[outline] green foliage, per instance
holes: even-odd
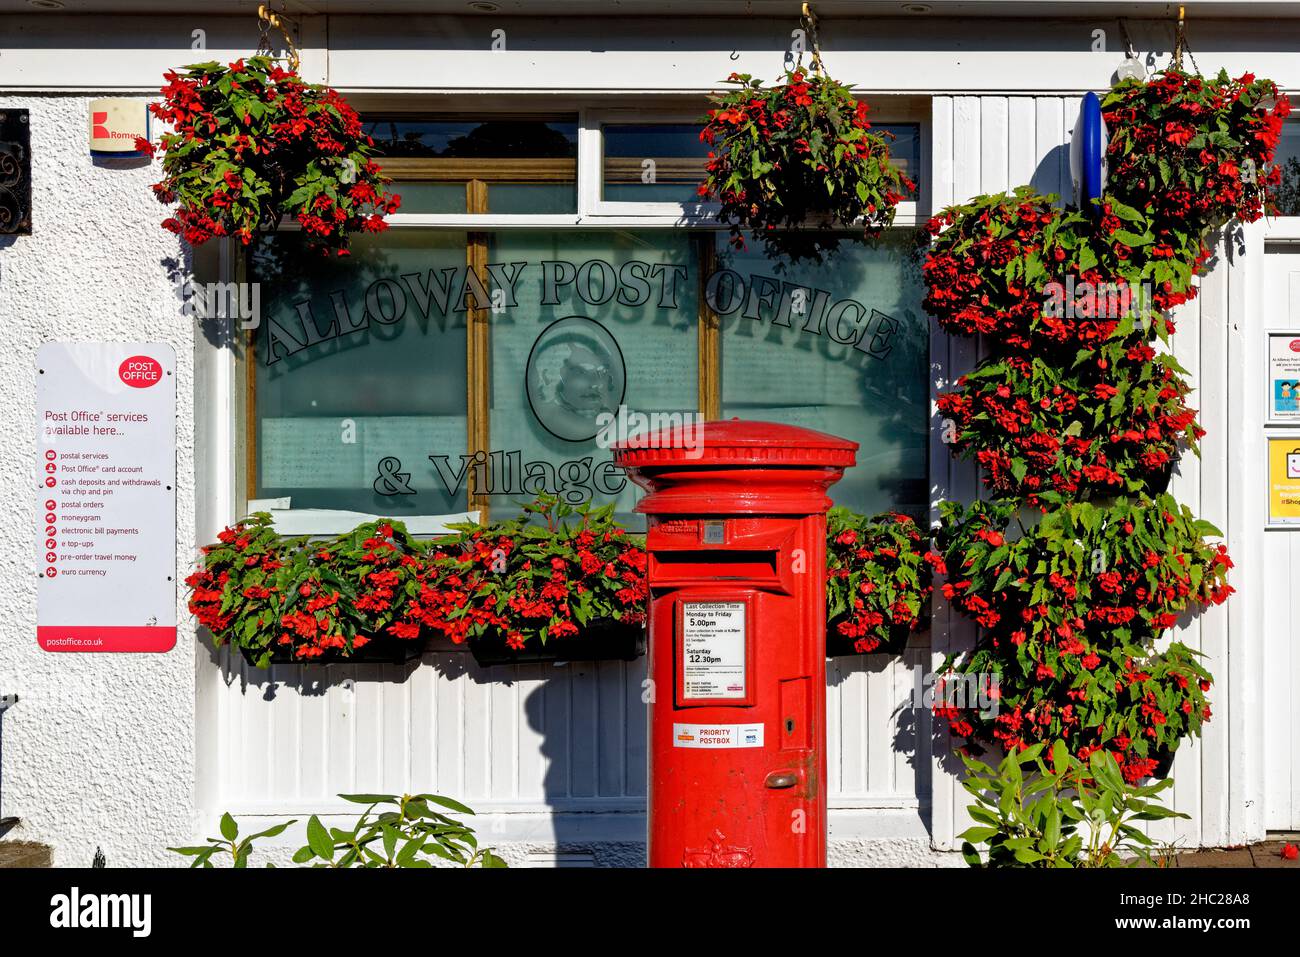
[[[1113,752],[1128,780],[1150,775],[1186,734],[1197,734],[1211,712],[1205,697],[1212,680],[1194,651],[1177,642],[1158,652],[1154,643],[1184,612],[1224,601],[1232,591],[1224,579],[1231,564],[1224,547],[1204,540],[1220,532],[1166,495],[1062,505],[1030,522],[1021,518],[1012,502],[978,503],[968,508],[945,502],[937,543],[952,573],[942,589],[952,606],[984,627],[976,647],[947,661],[956,674],[996,681],[996,714],[948,702],[936,709],[957,736],[1000,744],[1007,752],[1042,741],[1063,740],[1078,757],[1102,746]]]
[[[203,567],[186,579],[192,590],[189,605],[201,624],[210,629],[217,641],[248,650],[261,668],[267,665],[274,649],[289,650],[296,659],[308,661],[326,656],[348,656],[375,640],[393,640],[398,616],[424,565],[424,550],[399,521],[366,522],[350,532],[325,541],[279,537],[268,513],[258,513],[220,533],[218,543],[204,547]]]
[[[215,860],[223,860],[228,857],[233,868],[247,868],[256,840],[278,836],[297,820],[289,820],[239,840],[239,828],[234,818],[227,811],[220,820],[220,837],[208,838],[208,843],[200,846],[168,847],[169,851],[193,858],[191,867],[213,868]]]
[[[341,799],[367,807],[350,829],[328,828],[313,814],[306,826],[306,844],[293,855],[294,864],[318,867],[425,868],[433,866],[435,858],[465,867],[505,868],[506,863],[489,848],[480,848],[473,830],[450,814],[473,815],[474,811],[455,800],[438,795],[340,794]],[[237,841],[239,827],[228,812],[220,821],[221,837],[208,839],[207,845],[169,848],[173,852],[193,858],[191,867],[214,867],[213,859],[230,855],[234,867],[246,867],[256,839],[277,836],[297,821],[292,820]]]
[[[617,621],[637,626],[645,621],[646,557],[643,547],[614,518],[614,506],[571,505],[554,496],[544,495],[525,507],[518,517],[495,521],[490,525],[456,525],[454,534],[438,538],[431,546],[429,565],[405,610],[401,627],[433,629],[457,643],[495,631],[503,633],[509,647],[522,648],[528,640],[541,642],[571,636],[593,622]]]
[[[938,555],[928,549],[928,539],[909,516],[889,511],[869,518],[839,506],[830,510],[827,519],[827,637],[840,636],[852,642],[855,652],[899,651],[909,633],[923,629],[927,623],[932,584],[932,570],[942,565]]]
[[[977,868],[1111,868],[1152,864],[1155,842],[1134,823],[1188,816],[1163,807],[1156,796],[1173,786],[1172,778],[1144,786],[1126,784],[1113,757],[1105,751],[1094,752],[1085,763],[1072,756],[1062,742],[1057,741],[1045,761],[1045,745],[1039,744],[1005,756],[997,769],[964,754],[967,776],[962,784],[978,803],[967,808],[976,825],[964,832],[962,852],[968,864]]]
[[[160,202],[176,205],[176,213],[161,224],[195,246],[217,237],[231,237],[248,246],[258,231],[275,229],[283,215],[295,218],[310,248],[338,255],[347,254],[350,233],[385,229],[384,215],[398,210],[400,197],[384,192],[389,180],[381,175],[370,136],[363,133],[359,116],[334,89],[306,82],[268,56],[254,56],[228,64],[213,62],[194,64],[166,74],[162,102],[151,105],[152,112],[173,128],[161,137],[164,178],[152,188]]]

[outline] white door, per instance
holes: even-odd
[[[1300,830],[1300,689],[1296,688],[1300,680],[1300,529],[1265,533],[1264,595],[1270,596],[1264,611],[1265,673],[1265,825],[1268,830]],[[1263,326],[1300,330],[1300,242],[1267,244]]]

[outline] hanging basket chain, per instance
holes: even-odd
[[[263,53],[273,57],[277,54],[272,48],[269,33],[272,28],[278,30],[284,39],[286,47],[286,59],[292,72],[298,73],[300,64],[300,56],[291,32],[296,26],[289,18],[272,10],[267,2],[258,5],[259,28],[260,32],[258,50],[259,55]]]
[[[1192,66],[1196,73],[1200,74],[1199,66],[1196,62],[1194,55],[1186,38],[1186,13],[1185,6],[1180,4],[1175,32],[1175,44],[1173,54],[1173,65],[1176,70],[1183,71],[1183,53],[1186,52]]]
[[[810,66],[814,73],[823,77],[825,73],[820,52],[817,30],[817,18],[809,3],[805,2],[802,4],[801,23],[805,31],[811,50]],[[802,65],[802,51],[796,62],[796,68]]]

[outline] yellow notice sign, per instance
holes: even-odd
[[[1300,435],[1291,435],[1283,437],[1269,437],[1268,443],[1269,525],[1300,525]]]

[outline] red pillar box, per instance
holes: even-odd
[[[648,494],[636,508],[648,516],[649,633],[650,637],[649,862],[652,867],[825,867],[826,849],[825,666],[825,513],[831,504],[826,491],[855,461],[855,442],[788,425],[731,420],[631,439],[614,448],[614,458]]]

